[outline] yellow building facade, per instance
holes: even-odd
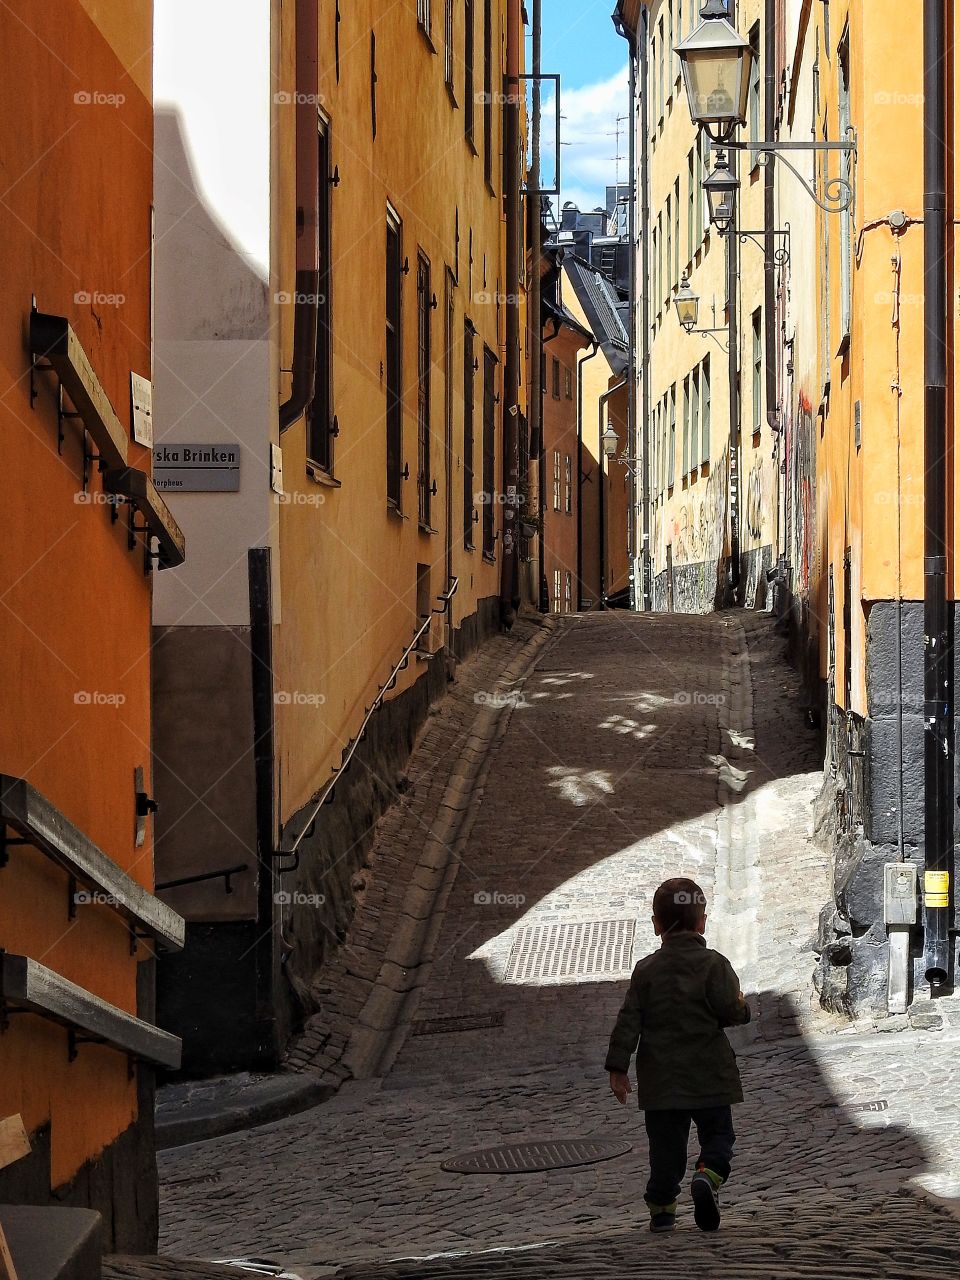
[[[170,500],[204,548],[203,558],[172,584],[156,610],[160,755],[190,765],[166,772],[158,853],[189,926],[184,958],[161,974],[161,1004],[185,1033],[188,1071],[272,1063],[309,1004],[309,981],[350,923],[355,877],[429,708],[465,657],[537,589],[520,536],[515,489],[528,483],[522,81],[524,17],[519,0],[451,0],[393,5],[279,0],[235,19],[215,4],[201,15],[177,10],[158,40],[163,120],[158,199],[165,250],[157,262],[162,354],[179,368],[158,390],[158,433],[169,444],[230,436],[240,456],[233,491],[180,493]],[[202,49],[196,26],[228,22],[236,49],[222,66],[185,75],[176,34]],[[226,105],[240,96],[251,118],[233,121]],[[193,999],[201,973],[210,995]]]

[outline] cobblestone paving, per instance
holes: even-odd
[[[797,709],[796,687],[768,618],[747,614],[651,618],[613,613],[566,621],[519,684],[506,735],[498,742],[422,979],[406,1036],[387,1073],[346,1081],[330,1103],[255,1131],[162,1153],[164,1253],[208,1259],[246,1253],[285,1263],[308,1280],[337,1272],[345,1276],[676,1276],[836,1278],[955,1275],[960,1258],[959,1183],[953,1155],[960,1111],[950,1089],[960,1038],[952,1031],[901,1030],[886,1036],[824,1015],[812,1001],[813,935],[829,882],[824,856],[811,839],[812,804],[821,780],[815,740]],[[724,1231],[708,1239],[695,1230],[684,1200],[677,1235],[663,1240],[642,1230],[646,1150],[640,1113],[618,1107],[607,1089],[602,1056],[626,980],[618,973],[571,981],[509,980],[512,949],[521,928],[620,920],[636,921],[636,957],[652,948],[649,897],[666,874],[696,877],[709,897],[708,941],[731,955],[757,1020],[735,1032],[747,1100],[734,1114],[739,1135],[733,1177],[723,1191]],[[501,1177],[445,1173],[439,1166],[449,1155],[504,1141],[566,1137],[625,1137],[635,1145],[626,1157],[581,1168]],[[493,1026],[441,1032],[443,1018],[484,1016]]]

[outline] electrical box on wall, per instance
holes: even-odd
[[[916,925],[918,911],[917,888],[917,869],[912,863],[891,863],[884,866],[884,920],[887,925]]]

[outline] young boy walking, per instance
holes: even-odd
[[[748,1023],[751,1015],[733,968],[723,955],[708,948],[703,937],[706,921],[705,896],[693,880],[676,877],[661,884],[653,899],[653,927],[661,948],[637,963],[610,1041],[605,1067],[610,1072],[610,1087],[622,1105],[631,1089],[628,1072],[631,1057],[636,1050],[637,1093],[649,1141],[650,1175],[644,1198],[650,1209],[650,1229],[655,1232],[674,1231],[677,1199],[685,1173],[691,1120],[697,1127],[701,1153],[690,1186],[696,1224],[703,1231],[715,1231],[720,1223],[718,1188],[728,1179],[735,1136],[730,1105],[744,1101],[735,1055],[723,1028]]]

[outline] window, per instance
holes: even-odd
[[[701,458],[697,456],[700,451],[699,447],[700,437],[700,371],[699,366],[692,371],[691,382],[690,431],[691,440],[690,459],[691,472],[696,473]]]
[[[387,500],[399,510],[401,503],[402,439],[402,259],[401,224],[392,211],[387,220],[386,249],[386,423],[387,445]]]
[[[849,206],[840,213],[841,323],[841,343],[846,344],[851,336],[852,322],[853,260],[853,210]],[[845,34],[838,52],[839,138],[846,142],[851,122],[849,55],[849,33]],[[852,159],[849,152],[841,153],[842,177],[853,187]]]
[[[760,25],[758,21],[751,29],[749,35],[749,42],[753,52],[748,104],[749,108],[748,118],[751,139],[761,138],[761,98]],[[750,155],[750,169],[757,167],[759,153],[753,150]]]
[[[558,358],[554,357],[552,360],[552,395],[554,399],[561,399],[560,380],[560,372],[561,366]]]
[[[474,50],[475,36],[474,7],[473,0],[464,0],[464,119],[465,135],[472,146],[474,137],[474,112],[475,102],[474,69],[475,54]]]
[[[675,57],[673,52],[674,40],[674,0],[669,0],[668,12],[667,43],[665,52],[666,60],[666,90],[668,98],[672,96],[673,80],[673,68]]]
[[[674,221],[674,251],[673,274],[673,284],[679,284],[681,263],[680,210],[680,181],[679,177],[675,180],[673,205]]]
[[[661,16],[658,29],[658,61],[659,89],[658,98],[659,116],[662,120],[664,114],[666,97],[665,90],[664,21]]]
[[[675,477],[676,445],[676,386],[671,388],[669,399],[669,430],[668,453],[668,486],[670,490],[674,487]]]
[[[572,612],[572,573],[568,570],[565,574],[564,596],[565,612],[569,613]]]
[[[659,226],[653,228],[652,237],[651,270],[651,278],[649,282],[649,286],[654,304],[650,310],[655,322],[655,317],[659,310],[659,291],[657,283],[658,273],[657,269],[659,246]]]
[[[376,55],[376,34],[371,31],[370,44],[370,90],[372,135],[375,140],[377,133],[377,93],[376,88],[377,84]]]
[[[709,463],[711,455],[711,406],[710,369],[709,356],[704,360],[701,381],[702,442],[702,462]]]
[[[545,397],[547,386],[547,360],[546,353],[541,351],[540,383],[541,395]]]
[[[420,27],[429,39],[431,32],[431,0],[417,0],[417,20]]]
[[[671,197],[667,196],[665,219],[666,241],[665,264],[666,269],[663,274],[661,285],[662,291],[666,298],[669,306],[670,276],[672,268],[673,250],[673,223],[671,215]]]
[[[690,469],[690,381],[689,377],[683,382],[682,411],[682,475],[685,479]]]
[[[564,384],[565,398],[569,400],[573,399],[573,383],[572,372],[570,368],[564,368]]]
[[[564,509],[567,515],[572,514],[572,460],[569,454],[565,456],[564,481]]]
[[[484,176],[488,185],[492,185],[493,179],[493,46],[492,23],[492,0],[484,0],[484,44],[483,49],[484,71],[483,123],[484,145]]]
[[[430,413],[431,409],[430,382],[432,361],[431,348],[431,275],[430,262],[423,253],[419,251],[417,267],[418,361],[418,486],[419,520],[423,526],[430,527],[431,476],[430,455]]]
[[[555,450],[553,460],[554,464],[553,475],[553,507],[554,511],[561,511],[561,457],[560,452]]]
[[[696,205],[697,191],[696,154],[695,150],[691,150],[688,157],[688,191],[687,214],[687,260],[691,262],[698,246],[698,239],[696,235]]]
[[[752,321],[753,357],[753,383],[752,387],[753,405],[753,431],[755,435],[760,432],[763,418],[762,409],[763,385],[762,370],[763,360],[762,323],[762,308],[754,310]]]
[[[331,285],[331,203],[329,131],[326,122],[320,119],[318,135],[318,221],[319,275],[316,305],[316,373],[313,399],[308,407],[306,417],[307,439],[307,459],[328,472],[332,467],[333,416],[332,385],[332,342],[330,297]],[[310,229],[304,226],[303,233],[308,234]]]
[[[465,320],[464,330],[463,381],[463,501],[464,547],[473,550],[474,505],[474,427],[475,373],[474,328],[470,320]]]
[[[561,613],[561,570],[555,567],[554,574],[553,613]]]
[[[454,45],[454,0],[445,0],[444,13],[444,65],[445,83],[452,90],[454,86],[454,66],[455,62]]]
[[[448,561],[452,557],[453,537],[453,489],[451,480],[453,473],[453,452],[455,376],[454,354],[456,314],[455,293],[456,286],[452,270],[447,265],[444,272],[445,282],[443,351],[444,359],[444,473],[445,477],[444,496],[446,507],[446,532]]]
[[[485,497],[483,512],[483,553],[491,557],[494,553],[495,537],[495,391],[496,357],[492,351],[485,346],[483,356],[483,449],[483,486]]]

